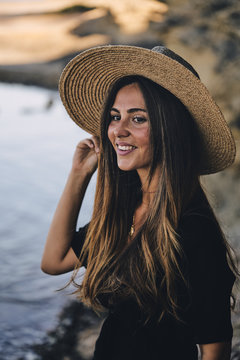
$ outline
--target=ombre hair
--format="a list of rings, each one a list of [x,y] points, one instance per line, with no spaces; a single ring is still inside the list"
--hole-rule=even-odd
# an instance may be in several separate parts
[[[107,299],[107,306],[111,306],[125,299],[134,298],[149,319],[156,312],[160,320],[167,312],[171,314],[178,320],[180,311],[177,295],[177,290],[179,283],[187,288],[188,284],[181,266],[184,255],[179,239],[178,230],[180,220],[184,213],[191,210],[191,204],[197,201],[209,209],[209,213],[214,217],[213,213],[199,182],[199,166],[201,158],[201,142],[196,123],[187,109],[173,94],[148,79],[138,76],[130,76],[121,79],[114,84],[106,101],[101,124],[100,151],[95,199],[93,213],[77,268],[73,275],[72,280],[77,287],[76,292],[83,301],[97,311],[102,309],[103,299]],[[132,222],[134,211],[141,202],[142,196],[141,183],[137,171],[123,171],[117,167],[116,154],[108,138],[107,133],[110,120],[110,110],[114,102],[117,92],[123,87],[132,83],[137,83],[141,89],[147,108],[150,124],[150,139],[152,156],[148,182],[150,183],[157,167],[161,165],[158,186],[144,223],[132,242],[128,243],[129,232]],[[79,286],[75,280],[78,268],[87,260],[87,268],[82,282]]]

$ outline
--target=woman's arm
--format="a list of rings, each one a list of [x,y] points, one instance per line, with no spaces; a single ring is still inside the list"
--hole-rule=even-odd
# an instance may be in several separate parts
[[[48,274],[55,275],[64,273],[73,270],[77,262],[77,258],[72,249],[71,248],[71,241],[76,229],[76,225],[78,216],[87,187],[92,176],[97,167],[97,154],[99,151],[98,140],[95,136],[90,139],[85,139],[79,143],[74,154],[72,168],[52,221],[47,238],[41,264],[41,269]]]
[[[201,354],[201,360],[230,360],[231,352],[231,343],[229,342],[218,342],[220,343],[204,344],[199,345]]]

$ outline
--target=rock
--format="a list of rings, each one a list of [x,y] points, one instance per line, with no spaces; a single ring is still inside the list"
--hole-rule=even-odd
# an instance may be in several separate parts
[[[96,341],[100,331],[102,324],[102,322],[99,323],[88,327],[87,326],[85,330],[81,331],[78,335],[78,339],[77,350],[81,357],[85,360],[91,360],[93,355],[94,350]]]
[[[36,355],[40,357],[41,360],[64,360],[68,359],[75,360],[88,360],[92,357],[96,340],[98,336],[102,323],[103,319],[99,317],[91,310],[78,301],[73,301],[65,307],[59,317],[59,321],[57,327],[53,330],[49,332],[44,340],[41,344],[36,344],[32,346],[32,349]]]
[[[0,82],[16,83],[20,83],[28,85],[35,85],[47,88],[53,89],[57,89],[59,78],[63,68],[66,61],[62,60],[57,60],[59,61],[54,62],[23,65],[18,65],[16,66],[12,65],[0,66]]]

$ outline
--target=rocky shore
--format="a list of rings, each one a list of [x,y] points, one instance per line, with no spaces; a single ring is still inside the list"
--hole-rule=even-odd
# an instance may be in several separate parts
[[[20,83],[57,89],[59,77],[64,66],[75,54],[90,47],[105,44],[125,44],[142,46],[150,48],[158,44],[164,44],[177,52],[191,62],[221,108],[234,133],[238,150],[236,163],[230,169],[204,179],[205,185],[219,217],[224,220],[230,241],[240,259],[240,223],[239,219],[240,209],[240,190],[239,186],[240,170],[240,100],[240,2],[236,0],[167,0],[163,3],[156,0],[139,0],[137,6],[129,8],[129,1],[114,2],[106,0],[76,1],[55,0],[51,2],[44,0],[35,5],[26,1],[0,5],[0,82]],[[47,360],[87,360],[91,358],[95,341],[102,322],[93,312],[74,300],[60,314],[58,327],[49,333],[44,343],[35,345],[33,349],[38,359]],[[240,317],[237,313],[233,315],[234,332],[232,360],[240,360]],[[238,298],[240,290],[236,290]]]
[[[96,338],[97,338],[103,321],[103,317],[99,317],[92,311],[81,304],[80,302],[73,301],[65,307],[59,316],[58,326],[53,330],[48,333],[44,341],[40,344],[36,344],[32,346],[33,353],[36,355],[36,360],[90,360],[92,359]],[[17,359],[21,360],[25,359]]]

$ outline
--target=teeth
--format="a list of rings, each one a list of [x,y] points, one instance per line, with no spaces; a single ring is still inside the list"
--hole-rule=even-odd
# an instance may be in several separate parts
[[[135,148],[134,146],[127,146],[117,145],[119,149],[124,151],[131,150]]]

